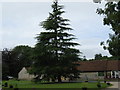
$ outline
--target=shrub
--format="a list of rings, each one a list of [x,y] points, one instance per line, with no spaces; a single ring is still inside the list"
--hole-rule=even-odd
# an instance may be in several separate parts
[[[13,88],[13,85],[10,85],[9,88]]]
[[[103,82],[106,83],[106,81]]]
[[[107,85],[112,85],[109,83],[107,83]]]
[[[87,87],[83,87],[82,90],[87,90]]]
[[[4,84],[4,87],[8,87],[8,83],[6,81]]]
[[[101,87],[101,83],[98,81],[97,87],[100,88]]]

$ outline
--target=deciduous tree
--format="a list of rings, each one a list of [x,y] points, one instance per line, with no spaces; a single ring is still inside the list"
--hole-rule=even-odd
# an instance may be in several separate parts
[[[104,20],[104,25],[106,25],[110,26],[114,33],[115,34],[109,34],[109,38],[106,42],[106,44],[103,42],[101,42],[101,45],[103,45],[103,48],[108,50],[110,54],[114,57],[116,57],[117,60],[120,60],[120,1],[118,2],[110,2],[106,3],[105,8],[103,9],[97,9],[97,13],[101,15],[101,14],[105,16],[104,17],[103,22]]]

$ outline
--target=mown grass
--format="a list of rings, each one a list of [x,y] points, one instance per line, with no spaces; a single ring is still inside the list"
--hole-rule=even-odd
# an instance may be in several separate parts
[[[12,86],[13,84],[14,88],[81,88],[85,87],[90,88],[97,88],[95,89],[99,88],[97,86],[97,82],[86,82],[72,83],[60,83],[48,84],[36,83],[29,81],[22,81],[10,80],[8,81],[2,81],[3,86],[5,82],[9,83],[8,84],[8,88],[11,84]],[[100,88],[105,88],[109,86],[105,83],[101,83],[101,85],[102,87]]]

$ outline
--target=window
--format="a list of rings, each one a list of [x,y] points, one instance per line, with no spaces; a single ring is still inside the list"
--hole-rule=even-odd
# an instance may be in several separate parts
[[[104,72],[98,72],[98,76],[104,76]]]

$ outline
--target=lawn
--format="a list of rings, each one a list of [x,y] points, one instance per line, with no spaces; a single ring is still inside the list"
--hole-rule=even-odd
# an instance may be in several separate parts
[[[10,80],[8,81],[3,81],[2,84],[5,84],[3,83],[8,82],[9,85],[13,85],[14,87],[15,89],[15,87],[22,88],[81,88],[85,87],[90,88],[97,88],[95,89],[99,88],[97,86],[97,82],[86,82],[72,83],[62,83],[48,84],[37,83],[37,84],[33,82],[29,81],[20,81]],[[101,83],[101,85],[102,87],[100,88],[105,88],[109,86],[105,83]]]

